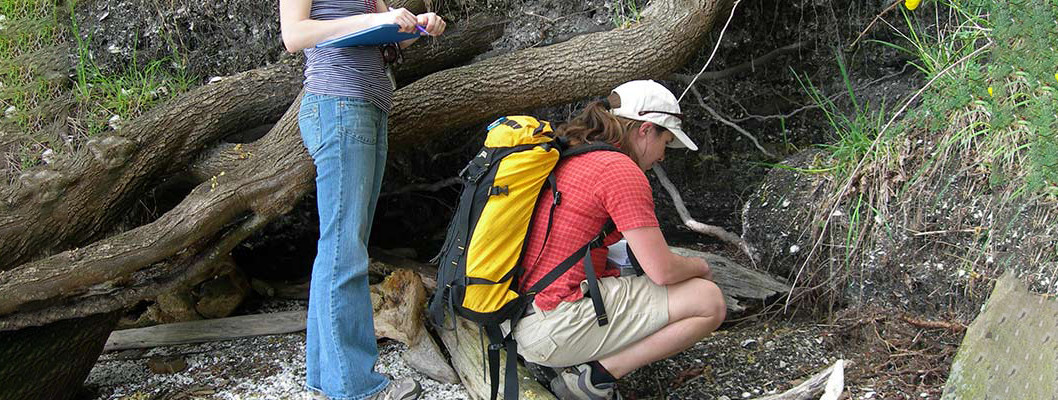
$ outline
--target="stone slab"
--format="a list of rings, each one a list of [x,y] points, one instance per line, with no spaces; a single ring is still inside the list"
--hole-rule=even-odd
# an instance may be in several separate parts
[[[968,329],[953,363],[942,399],[947,400],[991,399],[1058,400],[1058,302],[1030,293],[1016,277],[1008,272],[998,281],[985,307]]]

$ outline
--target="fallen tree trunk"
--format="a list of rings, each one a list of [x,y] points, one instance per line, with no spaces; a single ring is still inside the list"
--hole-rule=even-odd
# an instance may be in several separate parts
[[[725,257],[683,248],[673,247],[673,252],[682,256],[703,258],[708,261],[713,272],[713,280],[721,290],[724,295],[728,311],[728,319],[761,307],[770,301],[775,300],[789,293],[791,289],[789,285],[781,282],[771,275],[747,268]]]
[[[718,6],[724,0],[670,0],[652,2],[642,13],[640,22],[626,28],[582,35],[552,46],[532,48],[493,58],[465,67],[450,69],[433,74],[410,85],[396,94],[394,100],[397,104],[416,104],[416,107],[396,107],[390,115],[390,123],[395,134],[389,141],[394,146],[427,142],[439,127],[457,127],[507,114],[522,112],[549,105],[571,102],[589,96],[602,95],[620,83],[633,79],[662,78],[686,63],[695,53],[712,27]],[[464,112],[452,112],[451,104],[459,104]]]
[[[493,42],[501,37],[504,31],[505,21],[499,21],[497,17],[485,15],[474,15],[447,29],[443,35],[435,38],[422,38],[414,45],[403,51],[405,61],[393,68],[399,86],[404,86],[420,78],[430,74],[468,61],[475,56],[489,50]]]
[[[208,86],[144,118],[134,131],[144,133],[136,142],[111,136],[97,143],[98,160],[86,162],[84,178],[69,173],[39,174],[36,186],[26,182],[19,193],[36,199],[7,204],[0,217],[0,251],[6,271],[0,272],[0,330],[9,330],[119,309],[156,295],[191,268],[207,268],[212,257],[227,253],[244,238],[290,208],[313,186],[314,168],[297,134],[296,107],[292,107],[266,135],[253,143],[208,154],[197,162],[216,173],[189,193],[180,204],[152,223],[12,269],[14,265],[44,252],[97,237],[111,227],[122,206],[148,187],[148,179],[175,170],[205,147],[205,143],[231,132],[242,115],[250,115],[263,106],[250,107],[228,98],[202,97],[213,89]],[[467,66],[435,73],[396,92],[390,123],[393,146],[418,144],[431,133],[449,130],[498,115],[568,101],[604,92],[624,80],[665,76],[691,58],[712,25],[716,0],[670,0],[655,2],[643,12],[641,23],[628,28],[587,35],[551,46],[525,50]],[[283,85],[262,83],[258,89],[217,84],[230,92],[255,92],[243,101],[251,105],[264,91],[289,102],[300,79],[295,71],[277,72],[282,66],[242,75],[260,75],[262,81],[279,79]],[[149,139],[174,130],[180,132],[156,147],[147,148]],[[68,221],[46,215],[60,209]],[[517,88],[525,96],[509,96],[510,88]],[[194,128],[199,125],[210,127],[208,135]],[[243,125],[258,126],[263,116]],[[78,228],[55,229],[67,223]]]

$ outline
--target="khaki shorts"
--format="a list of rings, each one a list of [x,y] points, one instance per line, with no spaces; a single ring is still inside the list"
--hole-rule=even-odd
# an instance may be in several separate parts
[[[599,280],[600,290],[609,320],[608,325],[598,326],[591,299],[586,297],[574,302],[563,302],[554,310],[542,311],[534,307],[537,312],[520,320],[514,335],[518,343],[518,352],[528,361],[550,367],[565,367],[603,358],[620,350],[659,330],[669,322],[667,287],[657,285],[645,276],[629,276],[625,277],[607,277]],[[586,282],[582,282],[582,288],[586,288]]]

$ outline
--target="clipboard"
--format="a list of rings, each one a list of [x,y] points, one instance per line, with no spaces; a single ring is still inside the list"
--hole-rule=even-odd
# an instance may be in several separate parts
[[[322,42],[314,46],[318,48],[341,47],[370,46],[375,46],[389,43],[393,43],[415,38],[420,37],[420,33],[407,33],[399,31],[399,25],[395,24],[383,24],[355,32],[333,39]]]

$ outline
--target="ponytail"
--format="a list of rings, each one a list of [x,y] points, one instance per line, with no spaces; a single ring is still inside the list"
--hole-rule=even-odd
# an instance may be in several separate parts
[[[632,136],[643,122],[615,116],[609,112],[613,100],[607,99],[600,101],[594,101],[587,106],[576,117],[557,128],[556,135],[567,138],[571,146],[575,146],[591,142],[611,144],[616,147],[638,164],[638,158],[632,150]]]

